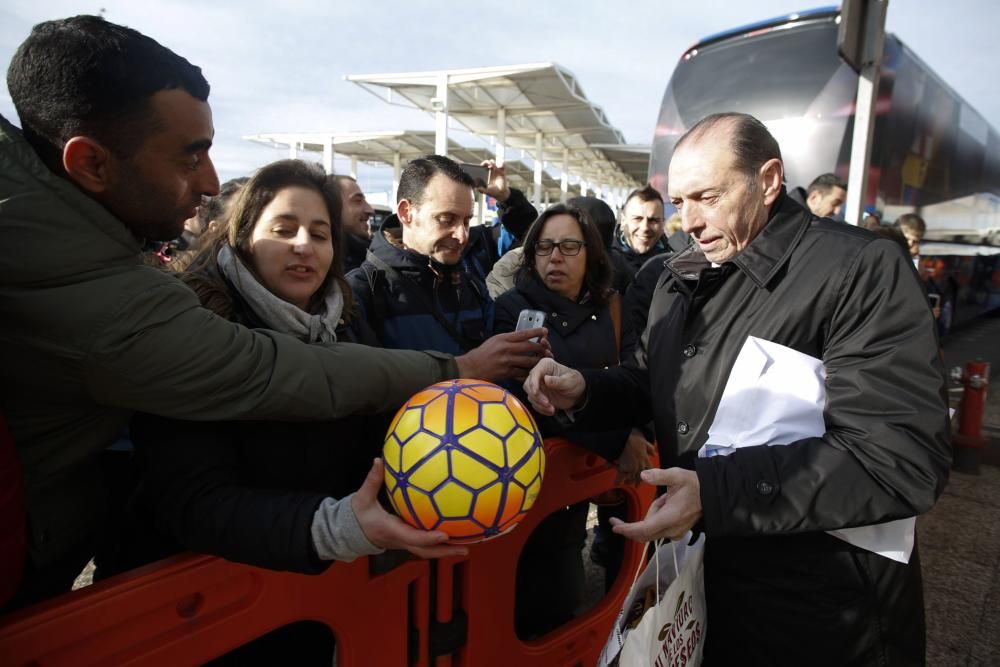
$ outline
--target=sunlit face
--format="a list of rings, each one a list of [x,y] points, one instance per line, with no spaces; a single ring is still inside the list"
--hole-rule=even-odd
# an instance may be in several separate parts
[[[587,247],[581,247],[578,254],[571,256],[565,255],[557,244],[550,255],[535,254],[535,270],[548,289],[576,302],[581,292],[586,274],[587,258]],[[557,214],[546,220],[538,238],[538,242],[546,241],[554,243],[565,241],[585,242],[577,219],[567,214]]]
[[[214,133],[211,111],[207,103],[196,99],[181,89],[157,91],[150,99],[150,113],[155,114],[158,122],[155,130],[146,138],[132,156],[122,159],[111,157],[109,167],[113,175],[111,185],[101,198],[108,208],[139,235],[151,240],[168,240],[178,237],[183,230],[185,220],[195,216],[203,196],[213,196],[219,192],[218,178],[208,153]]]
[[[342,203],[341,218],[346,232],[365,238],[369,238],[369,226],[368,222],[373,213],[373,209],[368,203],[364,193],[356,181],[342,177],[340,181],[340,188]]]
[[[907,242],[910,253],[912,257],[918,257],[920,253],[920,246],[923,236],[919,231],[903,226],[901,230]]]
[[[294,186],[281,189],[262,212],[255,225],[250,239],[249,250],[253,266],[265,287],[276,296],[306,311],[310,300],[323,283],[330,269],[334,255],[330,217],[324,200],[318,192],[306,188]]]
[[[407,248],[429,257],[442,264],[453,265],[459,262],[469,237],[469,226],[473,215],[474,205],[471,188],[450,178],[442,173],[436,173],[430,180],[424,192],[423,200],[415,205],[403,199],[399,202],[398,213],[403,229],[402,242]]]
[[[706,135],[688,140],[675,151],[668,169],[668,182],[669,199],[680,215],[684,232],[690,235],[709,261],[720,264],[729,260],[748,246],[767,223],[768,212],[762,186],[750,191],[746,175],[734,168],[729,133],[722,130],[710,131]]]
[[[819,190],[814,191],[808,195],[807,204],[813,214],[819,217],[829,217],[839,210],[846,199],[846,190],[839,187],[833,186],[825,194]]]
[[[639,254],[643,254],[650,251],[662,237],[664,226],[664,206],[659,200],[645,201],[634,195],[626,204],[623,212],[622,229],[629,246]]]

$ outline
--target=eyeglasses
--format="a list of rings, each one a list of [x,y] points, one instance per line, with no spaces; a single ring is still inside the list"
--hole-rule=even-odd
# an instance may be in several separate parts
[[[535,254],[543,256],[547,256],[551,254],[557,245],[562,256],[577,256],[585,245],[587,244],[583,241],[569,239],[558,242],[546,239],[536,241],[535,248]]]

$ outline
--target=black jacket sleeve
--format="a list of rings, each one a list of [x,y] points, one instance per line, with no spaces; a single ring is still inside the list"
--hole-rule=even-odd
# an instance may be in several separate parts
[[[239,472],[240,452],[233,424],[222,422],[197,423],[140,415],[132,421],[132,436],[145,474],[139,493],[139,505],[151,514],[157,530],[168,534],[190,550],[269,569],[315,574],[324,571],[330,563],[318,560],[312,543],[311,526],[314,513],[324,498],[323,494],[251,487],[242,483]],[[276,455],[280,455],[280,443],[275,443]]]
[[[869,525],[918,515],[931,509],[947,481],[950,464],[949,428],[943,371],[932,316],[908,258],[888,241],[874,241],[856,257],[840,288],[823,354],[826,371],[826,434],[781,446],[746,447],[729,456],[696,460],[706,531],[710,535],[745,535],[805,532]]]
[[[510,188],[511,195],[506,201],[498,204],[498,217],[501,223],[516,239],[518,243],[522,242],[524,237],[531,225],[538,216],[536,208],[528,201],[523,192],[514,188]]]

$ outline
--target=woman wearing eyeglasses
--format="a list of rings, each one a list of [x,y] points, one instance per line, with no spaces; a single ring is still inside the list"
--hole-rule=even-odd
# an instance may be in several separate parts
[[[523,255],[513,288],[495,301],[495,333],[514,331],[521,310],[528,309],[543,311],[554,360],[575,368],[602,368],[618,364],[634,344],[634,335],[621,315],[620,296],[611,288],[614,270],[598,230],[581,209],[561,204],[547,209],[533,224],[525,237]],[[528,638],[543,634],[572,619],[585,585],[581,550],[585,541],[588,503],[581,503],[549,516],[530,537],[519,562],[515,619],[519,637]],[[653,449],[641,433],[624,430],[598,433],[566,433],[554,419],[538,419],[544,436],[561,435],[617,464],[621,477],[634,481],[648,462]]]

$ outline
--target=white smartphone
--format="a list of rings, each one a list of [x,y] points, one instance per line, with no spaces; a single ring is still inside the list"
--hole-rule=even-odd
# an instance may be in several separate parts
[[[531,309],[524,309],[519,314],[515,329],[517,331],[528,329],[536,328],[544,326],[545,320],[545,314],[543,311]],[[538,337],[530,339],[533,342],[538,342]]]

